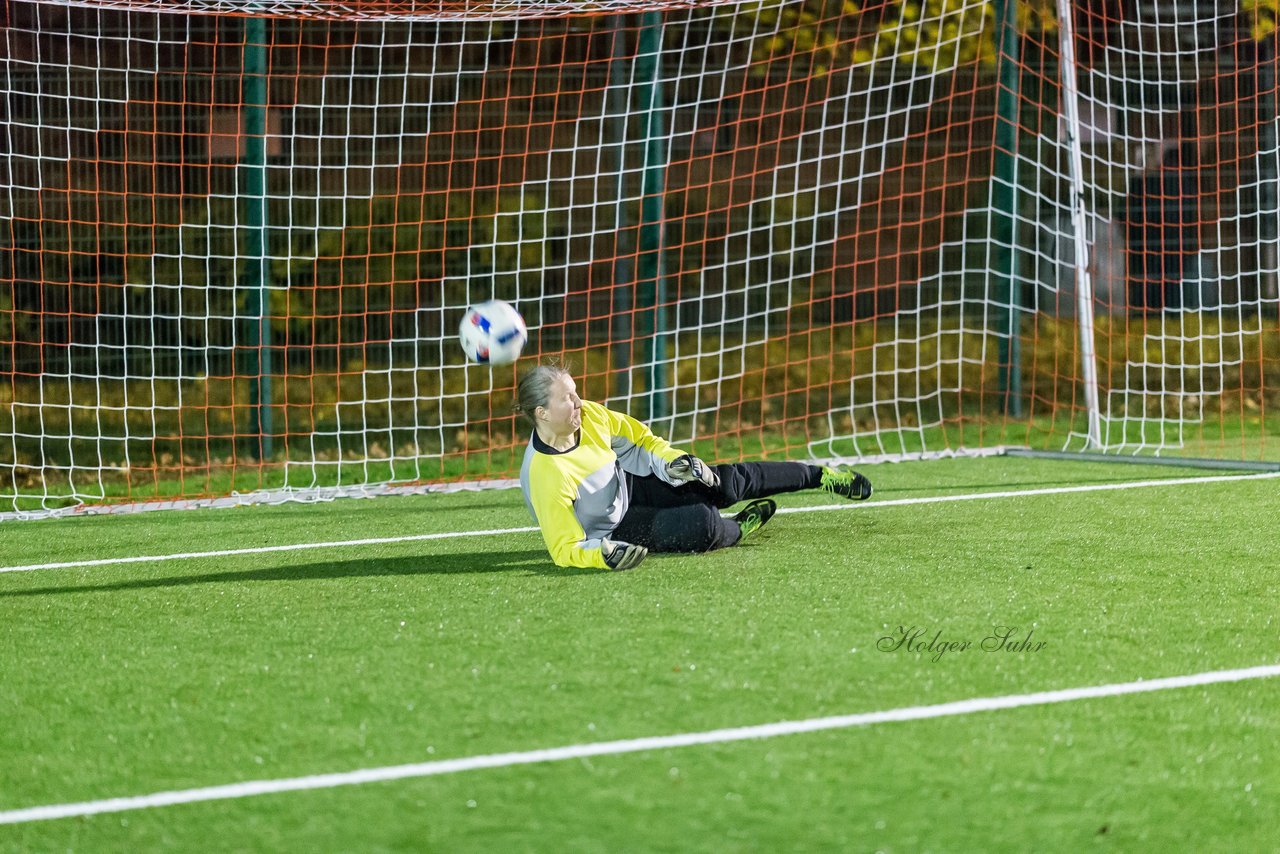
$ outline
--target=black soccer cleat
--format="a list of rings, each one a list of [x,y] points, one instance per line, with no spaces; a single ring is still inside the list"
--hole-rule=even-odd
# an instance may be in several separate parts
[[[854,500],[865,500],[872,495],[873,489],[869,480],[861,474],[844,467],[838,468],[822,467],[820,487],[822,491],[841,496]]]
[[[777,510],[777,503],[770,499],[758,499],[752,501],[741,511],[732,518],[738,523],[740,530],[740,539],[753,534],[765,525]]]

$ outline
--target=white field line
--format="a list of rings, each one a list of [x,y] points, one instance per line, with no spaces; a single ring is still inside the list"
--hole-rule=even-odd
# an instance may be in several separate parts
[[[538,531],[536,527],[455,532],[371,538],[352,540],[267,546],[236,549],[110,558],[5,567],[0,567],[0,573],[52,569],[97,566],[243,555],[371,545],[518,533]]]
[[[476,770],[723,743],[874,725],[972,714],[982,712],[1111,697],[1280,676],[1280,665],[1264,665],[1247,668],[1217,671],[1139,681],[1024,694],[969,699],[933,705],[906,707],[874,712],[789,721],[700,732],[582,744],[527,751],[483,755],[290,778],[251,781],[208,787],[167,791],[141,795],[0,811],[0,825],[5,825],[184,804],[442,775]]]
[[[377,544],[389,544],[432,540],[536,532],[537,527],[466,531],[293,544],[222,550],[109,558],[0,567],[0,573],[46,570],[260,554],[317,549],[354,547]],[[1189,485],[1280,478],[1280,471],[1253,474],[1209,476],[1044,488],[1038,489],[921,497],[854,503],[846,503],[779,509],[778,513],[800,513],[824,511],[869,510],[878,508],[992,499],[1022,498],[1048,495]]]
[[[1093,484],[1025,490],[974,493],[946,496],[934,496],[859,503],[845,503],[795,508],[779,508],[778,513],[789,513],[854,509],[859,508],[885,507],[991,499],[1030,497],[1046,495],[1121,490],[1167,486],[1176,486],[1249,480],[1280,478],[1280,472],[1266,472],[1254,474],[1207,476],[1101,484]]]

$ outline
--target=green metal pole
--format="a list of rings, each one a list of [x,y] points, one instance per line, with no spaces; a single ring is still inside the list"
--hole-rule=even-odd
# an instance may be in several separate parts
[[[248,260],[243,273],[243,285],[247,292],[246,313],[250,320],[247,338],[247,374],[250,380],[250,420],[248,431],[254,442],[257,458],[263,461],[272,457],[271,358],[266,241],[267,220],[265,203],[267,74],[265,18],[249,18],[246,22],[246,37],[243,58],[243,103],[244,151],[241,168],[243,173],[246,205],[245,234],[245,251]]]
[[[631,388],[632,348],[635,339],[633,292],[635,280],[634,256],[628,251],[630,238],[627,207],[624,203],[627,191],[626,158],[630,103],[627,71],[630,65],[626,60],[626,16],[619,14],[610,17],[612,45],[610,72],[608,141],[614,153],[612,162],[617,171],[616,196],[614,207],[615,251],[612,289],[614,310],[613,329],[616,386],[613,394],[625,398],[629,396]]]
[[[992,240],[995,248],[992,276],[998,281],[995,291],[998,305],[1007,306],[1005,317],[997,320],[997,328],[1005,333],[999,340],[998,354],[1002,408],[1006,415],[1019,418],[1023,411],[1021,364],[1021,289],[1016,280],[1017,264],[1015,217],[1017,201],[1017,153],[1019,129],[1018,101],[1020,92],[1019,37],[1017,26],[1017,0],[995,0],[1000,35],[999,74],[996,115]]]
[[[664,312],[666,290],[663,250],[664,185],[668,154],[661,80],[662,16],[657,11],[642,14],[635,74],[638,90],[639,109],[645,118],[645,163],[642,186],[642,205],[639,244],[638,284],[650,283],[650,296],[644,301],[649,310],[647,357],[649,365],[648,420],[661,419],[668,414],[665,397],[660,390],[666,387],[666,334]]]

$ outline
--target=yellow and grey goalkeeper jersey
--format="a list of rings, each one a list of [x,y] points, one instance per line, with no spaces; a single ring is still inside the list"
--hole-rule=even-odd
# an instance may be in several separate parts
[[[624,472],[643,476],[654,475],[669,483],[676,484],[666,473],[666,464],[683,455],[637,420],[590,401],[583,401],[580,430],[576,446],[558,453],[534,433],[522,464],[521,483],[525,499],[554,562],[559,566],[608,568],[601,551],[601,539],[610,535],[628,509],[630,496]]]

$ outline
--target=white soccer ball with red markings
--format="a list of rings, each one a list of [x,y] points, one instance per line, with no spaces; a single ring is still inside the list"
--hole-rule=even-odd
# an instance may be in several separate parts
[[[502,365],[513,363],[519,356],[528,338],[526,323],[518,311],[509,302],[493,299],[469,307],[460,323],[459,336],[460,344],[468,359],[481,364]]]

